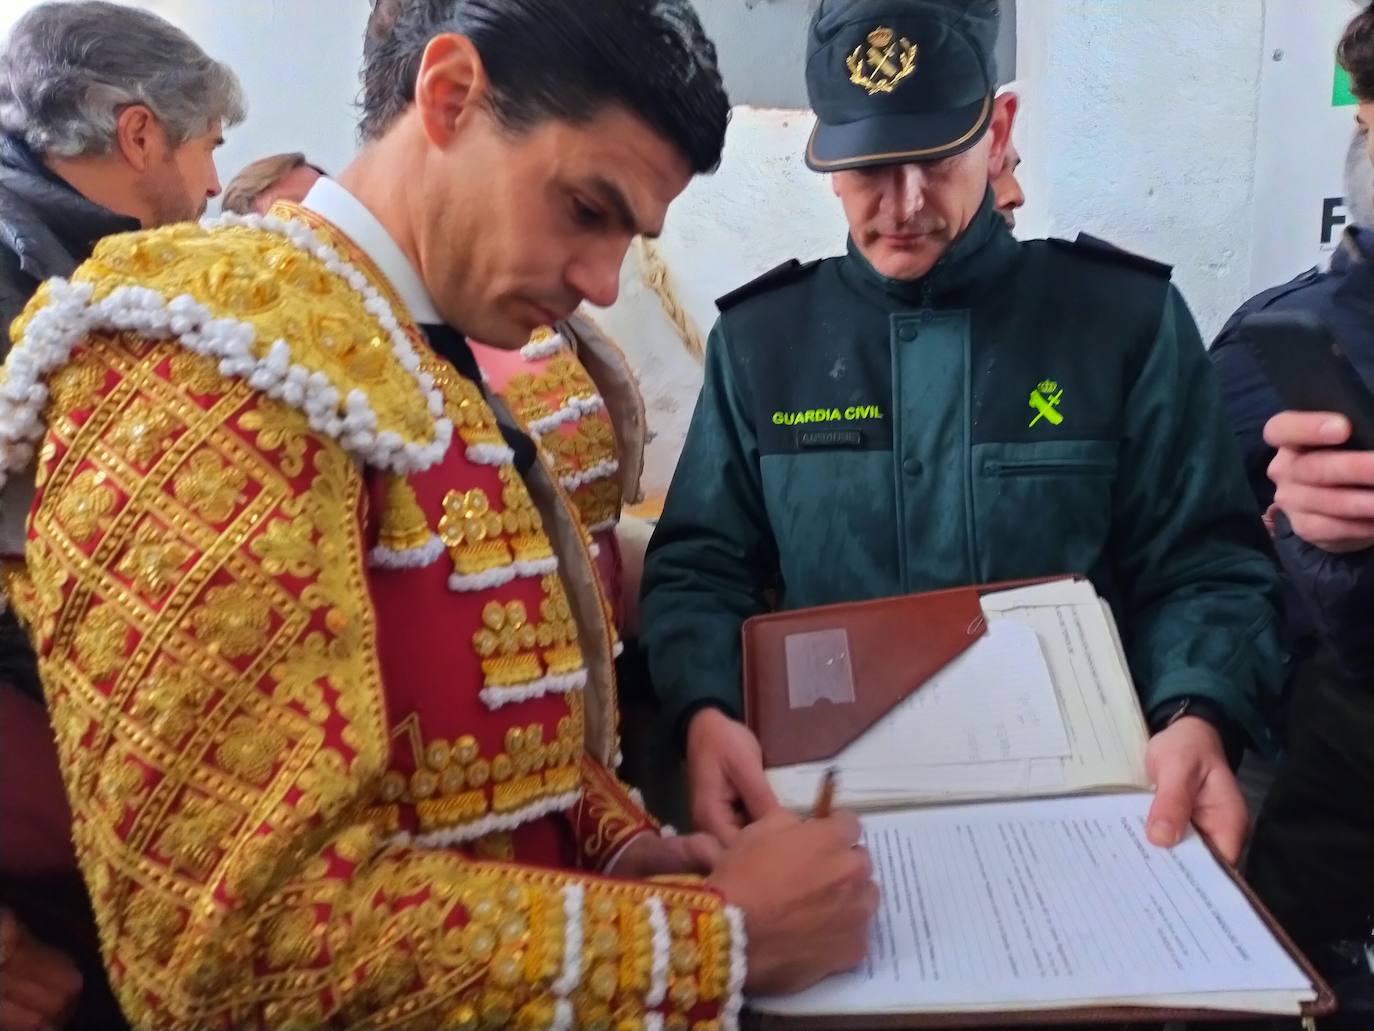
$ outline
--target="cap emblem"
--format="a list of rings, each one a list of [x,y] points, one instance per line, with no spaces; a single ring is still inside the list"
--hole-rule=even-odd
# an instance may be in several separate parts
[[[879,27],[868,34],[866,42],[856,47],[847,60],[851,83],[866,90],[870,96],[880,93],[890,93],[915,71],[918,47],[904,37],[895,40],[891,28]]]

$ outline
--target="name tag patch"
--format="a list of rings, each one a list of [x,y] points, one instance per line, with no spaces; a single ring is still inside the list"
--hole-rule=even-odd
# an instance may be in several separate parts
[[[838,430],[806,430],[797,432],[797,444],[800,449],[856,448],[863,446],[865,436],[861,430]]]

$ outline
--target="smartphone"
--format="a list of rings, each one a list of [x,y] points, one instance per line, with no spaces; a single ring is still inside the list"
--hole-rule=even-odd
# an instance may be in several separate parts
[[[1334,412],[1347,416],[1352,426],[1351,438],[1341,448],[1374,452],[1374,395],[1346,356],[1330,328],[1314,315],[1300,312],[1260,312],[1242,320],[1240,329],[1274,389],[1288,410]]]

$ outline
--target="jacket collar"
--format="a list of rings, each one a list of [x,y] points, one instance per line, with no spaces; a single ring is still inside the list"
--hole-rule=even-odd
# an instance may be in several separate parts
[[[851,237],[847,243],[847,254],[841,261],[841,273],[844,279],[860,292],[887,306],[910,306],[929,307],[961,300],[973,287],[984,285],[1002,274],[1019,251],[1019,246],[996,209],[990,188],[982,204],[970,224],[924,277],[910,281],[894,279],[881,275],[861,253]]]
[[[412,319],[420,325],[441,324],[442,320],[418,272],[382,224],[363,203],[333,179],[320,177],[300,204],[331,223],[367,255],[393,288]]]
[[[1354,226],[1347,228],[1339,246],[1332,256],[1328,274],[1338,280],[1336,291],[1339,296],[1349,296],[1359,306],[1368,307],[1374,294],[1374,231]]]
[[[1374,262],[1374,230],[1352,226],[1346,229],[1340,244],[1333,255],[1330,264],[1330,271],[1345,274],[1353,269],[1370,267]]]
[[[0,244],[14,252],[24,273],[36,279],[67,275],[90,254],[103,237],[141,229],[138,219],[120,215],[90,201],[45,166],[21,138],[11,134],[0,135]]]

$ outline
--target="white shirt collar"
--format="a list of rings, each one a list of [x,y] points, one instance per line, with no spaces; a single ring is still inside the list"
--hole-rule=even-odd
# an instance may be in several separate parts
[[[320,177],[302,201],[302,206],[327,220],[345,234],[368,256],[390,283],[414,321],[420,324],[440,324],[442,320],[418,273],[378,219],[346,189],[330,178]]]

